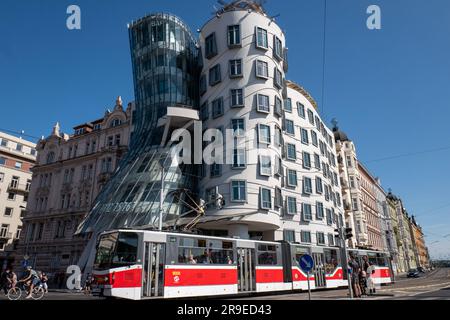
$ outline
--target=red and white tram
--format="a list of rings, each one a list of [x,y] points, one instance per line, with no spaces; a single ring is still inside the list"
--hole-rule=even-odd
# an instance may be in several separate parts
[[[258,241],[177,233],[136,230],[116,230],[102,233],[99,238],[93,272],[95,289],[105,296],[131,299],[136,300],[157,297],[171,298],[237,294],[241,293],[306,290],[308,286],[307,276],[299,267],[298,261],[300,256],[307,253],[313,257],[316,267],[309,280],[311,289],[345,287],[348,283],[340,259],[340,247],[308,246],[293,243]],[[355,250],[354,254],[361,258],[366,255],[376,271],[373,275],[376,283],[387,283],[391,281],[387,258],[385,254],[373,251]]]

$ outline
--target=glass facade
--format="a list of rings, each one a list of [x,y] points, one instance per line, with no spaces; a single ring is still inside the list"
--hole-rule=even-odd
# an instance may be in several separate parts
[[[159,222],[161,180],[164,179],[163,226],[171,225],[184,210],[183,202],[173,192],[181,189],[196,190],[196,181],[192,177],[196,175],[196,168],[192,165],[171,165],[170,150],[161,142],[165,126],[158,126],[158,120],[166,114],[169,106],[198,109],[199,105],[198,76],[201,69],[198,45],[190,30],[178,17],[168,14],[152,14],[129,24],[129,33],[135,96],[134,128],[127,155],[123,158],[114,174],[97,198],[91,211],[76,232],[100,232],[108,229],[125,227],[148,226],[148,228],[158,228]]]

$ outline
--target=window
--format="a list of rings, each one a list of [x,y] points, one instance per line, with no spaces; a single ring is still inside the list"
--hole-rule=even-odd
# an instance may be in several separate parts
[[[290,112],[291,114],[292,110],[292,102],[291,98],[288,98],[284,100],[284,109],[286,112]]]
[[[240,26],[238,25],[231,25],[233,26],[228,26],[228,46],[230,47],[239,46],[241,43]]]
[[[260,155],[259,158],[259,163],[260,175],[266,176],[270,176],[272,175],[271,164],[271,157],[269,156]]]
[[[11,217],[13,214],[13,208],[6,207],[5,209],[4,216]]]
[[[321,169],[320,161],[320,157],[319,155],[315,153],[314,156],[314,160],[315,168],[319,170]]]
[[[308,109],[307,114],[308,112],[308,119],[311,124],[314,125],[314,116],[312,111]]]
[[[306,129],[302,128],[301,129],[301,142],[304,144],[308,145],[309,143],[309,138],[308,131]]]
[[[310,204],[303,203],[302,210],[303,221],[311,221],[312,219],[312,208]]]
[[[223,115],[224,110],[223,109],[223,96],[212,101],[212,117],[215,118],[219,117],[219,116]]]
[[[279,116],[282,116],[282,103],[281,99],[277,96],[275,96],[275,102],[274,113]]]
[[[242,76],[242,60],[240,59],[234,59],[236,60],[231,60],[229,61],[229,65],[230,69],[229,70],[229,74],[231,78],[238,77]]]
[[[316,177],[316,193],[321,194],[323,193],[323,183],[321,178],[320,177]]]
[[[5,165],[6,163],[6,158],[2,157],[0,157],[0,165]]]
[[[222,165],[220,164],[215,163],[211,165],[210,166],[210,176],[213,177],[217,177],[221,175],[222,171]]]
[[[316,219],[321,220],[323,219],[324,215],[324,207],[322,202],[316,202]]]
[[[304,177],[303,180],[303,193],[306,194],[312,194],[312,182],[311,178],[307,177]]]
[[[217,45],[216,40],[215,33],[213,33],[211,34],[205,38],[205,56],[207,59],[211,59],[213,57],[217,55]]]
[[[311,158],[309,153],[304,151],[303,154],[303,168],[308,169],[308,170],[311,169]]]
[[[243,89],[231,89],[231,97],[230,104],[231,102],[231,107],[240,107],[244,106],[243,91]]]
[[[297,185],[297,172],[295,170],[289,169],[287,171],[287,175],[288,183],[287,181],[288,186],[292,187],[296,187]]]
[[[270,209],[272,208],[271,189],[266,188],[262,188],[261,187],[260,192],[261,204],[260,202],[261,209]]]
[[[334,246],[334,235],[332,234],[328,234],[328,245],[330,246]]]
[[[271,142],[270,126],[262,124],[258,124],[258,142],[261,143],[270,144]]]
[[[318,142],[317,133],[313,130],[311,130],[311,132],[312,144],[317,147],[318,146]]]
[[[280,157],[279,156],[275,156],[275,174],[279,176],[283,176],[283,170],[282,161]]]
[[[233,160],[232,167],[235,168],[245,168],[246,164],[246,150],[242,148],[234,148],[233,151]]]
[[[352,188],[356,188],[355,177],[353,176],[349,176],[350,183],[350,187]]]
[[[111,127],[116,127],[122,124],[122,121],[120,119],[116,118],[112,121],[110,128]]]
[[[116,146],[120,146],[121,140],[121,136],[122,135],[119,134],[115,135],[115,144]]]
[[[93,154],[96,150],[96,140],[93,140],[92,143],[91,151]]]
[[[199,83],[199,92],[201,96],[205,93],[206,93],[207,89],[207,86],[206,75],[202,75],[200,78]]]
[[[285,129],[286,133],[291,135],[295,135],[295,131],[294,122],[291,120],[287,119],[286,118],[284,122],[285,124]]]
[[[15,164],[15,168],[20,169],[22,168],[22,162],[16,161]]]
[[[300,117],[305,118],[305,109],[304,105],[299,102],[297,102],[297,110],[298,114]]]
[[[307,231],[301,231],[301,242],[304,243],[311,243],[311,232]]]
[[[274,205],[279,208],[283,206],[283,201],[282,192],[281,188],[277,187],[275,187],[275,196]]]
[[[205,121],[209,119],[209,108],[208,101],[206,101],[201,105],[200,110],[200,116],[202,121]]]
[[[358,202],[357,198],[352,198],[352,210],[356,211],[359,210],[358,206]]]
[[[19,239],[21,234],[22,228],[23,227],[17,227],[16,234],[15,238],[18,239]]]
[[[221,76],[220,63],[209,69],[209,82],[210,86],[214,86],[215,85],[221,81]]]
[[[290,197],[289,195],[286,199],[287,207],[287,213],[291,215],[293,215],[297,214],[297,199],[294,197]]]
[[[0,237],[6,237],[8,234],[9,228],[9,224],[2,224],[0,230]]]
[[[23,145],[18,143],[16,145],[16,151],[22,151],[23,147]]]
[[[244,119],[233,119],[231,120],[231,124],[233,131],[233,135],[236,136],[243,136],[245,132],[245,123]]]
[[[351,157],[347,155],[346,157],[347,163],[347,167],[352,167],[352,161]]]
[[[264,28],[257,27],[256,30],[256,46],[257,48],[268,49],[268,43],[267,30],[263,29]]]
[[[332,219],[332,213],[330,209],[326,209],[326,217],[327,225],[330,225],[331,226],[333,222]]]
[[[277,265],[277,246],[273,245],[263,244],[259,244],[257,250],[258,248],[258,264],[261,265]]]
[[[292,160],[295,161],[296,159],[296,148],[295,144],[291,144],[289,142],[286,146],[287,151],[286,154],[288,160]]]
[[[274,85],[280,89],[283,87],[282,75],[281,71],[276,68],[275,67],[274,76]]]
[[[3,147],[7,147],[8,143],[8,140],[7,140],[3,138],[2,137],[0,145]]]
[[[246,181],[242,180],[235,180],[237,181],[232,181],[232,194],[231,201],[236,202],[242,202],[246,201]]]
[[[113,136],[108,136],[107,139],[107,146],[113,146],[114,138]]]
[[[283,240],[289,242],[295,242],[295,231],[293,230],[285,230],[287,229],[283,230]]]
[[[8,195],[7,199],[10,200],[15,200],[16,194],[12,192],[9,192]]]
[[[255,67],[256,73],[256,77],[267,79],[269,78],[268,69],[268,63],[264,61],[260,60],[256,60],[256,69]]]
[[[257,111],[267,113],[271,112],[270,111],[269,96],[260,94],[257,94]]]
[[[275,142],[277,146],[281,146],[283,143],[282,137],[282,133],[281,128],[276,125],[275,128],[275,132],[274,136]]]
[[[274,36],[274,56],[279,60],[283,59],[282,58],[282,43],[281,41],[278,37]]]
[[[317,244],[320,245],[325,245],[325,236],[323,232],[317,232],[316,234],[317,240]]]

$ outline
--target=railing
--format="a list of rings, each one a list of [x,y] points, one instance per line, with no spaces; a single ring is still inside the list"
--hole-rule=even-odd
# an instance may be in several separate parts
[[[8,191],[23,192],[28,193],[30,190],[30,184],[20,184],[15,182],[11,182],[8,186]]]
[[[4,230],[1,230],[0,233],[0,240],[7,240],[12,239],[12,232],[8,232]]]

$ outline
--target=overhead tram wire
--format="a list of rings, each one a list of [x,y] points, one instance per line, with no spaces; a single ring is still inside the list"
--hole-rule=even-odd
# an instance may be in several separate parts
[[[367,161],[365,162],[368,163],[378,162],[396,159],[404,157],[409,157],[413,156],[418,155],[429,153],[439,152],[441,151],[450,150],[450,146],[445,146],[447,147],[444,147],[433,149],[408,153],[391,156]]]
[[[38,137],[31,135],[25,134],[25,131],[20,131],[22,132],[7,129],[1,128],[0,127],[0,131],[8,133],[25,137],[27,137],[35,139],[40,139],[40,137]]]

